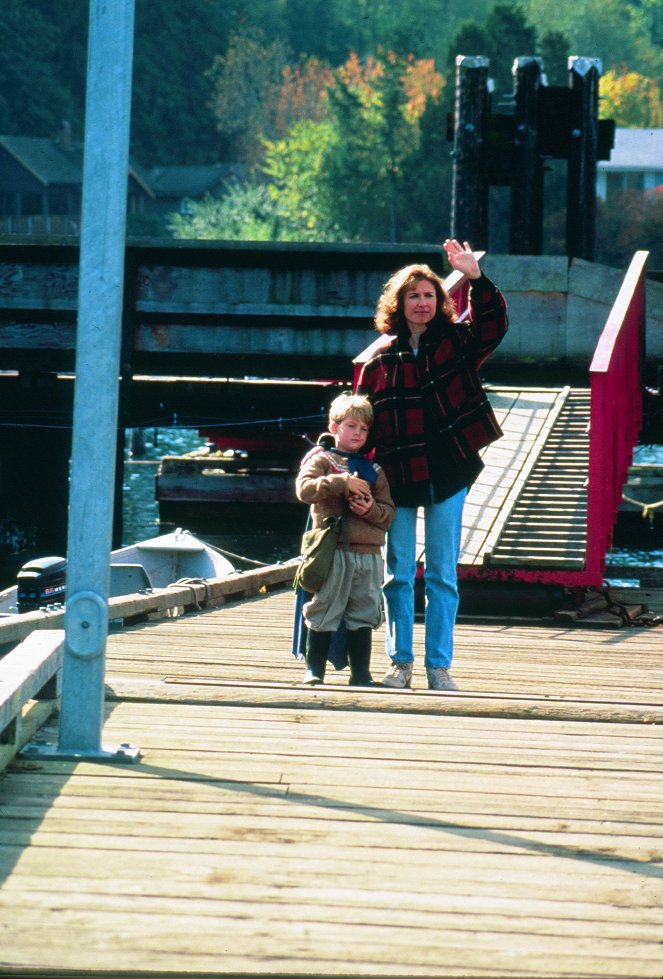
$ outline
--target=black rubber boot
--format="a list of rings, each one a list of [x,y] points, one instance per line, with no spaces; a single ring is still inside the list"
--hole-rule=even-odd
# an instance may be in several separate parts
[[[330,647],[332,632],[315,632],[309,628],[306,643],[306,659],[307,669],[302,682],[307,685],[323,684],[326,670],[327,658]]]
[[[347,630],[347,649],[351,672],[349,685],[356,686],[365,686],[378,685],[372,678],[370,671],[370,664],[372,640],[372,631],[370,627],[364,627],[357,630]]]

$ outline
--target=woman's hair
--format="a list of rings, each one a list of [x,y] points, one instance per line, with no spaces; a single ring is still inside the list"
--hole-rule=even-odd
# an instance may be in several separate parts
[[[434,288],[437,298],[437,307],[433,323],[448,323],[456,321],[457,315],[453,301],[444,288],[443,280],[426,264],[414,264],[405,267],[393,274],[386,284],[378,301],[374,320],[376,330],[381,333],[398,334],[407,330],[403,309],[403,297],[406,291],[421,280],[429,281]]]
[[[334,399],[330,407],[329,414],[329,422],[337,424],[345,420],[350,415],[371,426],[374,419],[373,408],[368,398],[363,395],[357,395],[350,393],[343,393]]]

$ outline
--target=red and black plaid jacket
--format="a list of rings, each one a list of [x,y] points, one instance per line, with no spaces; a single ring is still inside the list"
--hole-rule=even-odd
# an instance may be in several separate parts
[[[470,319],[461,323],[431,324],[420,338],[417,357],[413,354],[406,336],[395,336],[361,369],[356,392],[367,395],[373,404],[375,419],[372,435],[375,446],[375,458],[384,469],[393,490],[408,490],[431,480],[431,455],[451,466],[455,464],[462,468],[482,448],[499,438],[502,434],[478,375],[480,366],[503,338],[508,328],[506,304],[501,293],[487,277],[483,276],[470,285]]]

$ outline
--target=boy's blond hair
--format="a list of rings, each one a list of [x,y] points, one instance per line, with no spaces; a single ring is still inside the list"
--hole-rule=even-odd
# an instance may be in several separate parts
[[[357,395],[347,392],[336,397],[330,406],[329,415],[329,422],[339,424],[351,415],[370,426],[373,424],[374,417],[372,405],[367,397],[363,395]]]

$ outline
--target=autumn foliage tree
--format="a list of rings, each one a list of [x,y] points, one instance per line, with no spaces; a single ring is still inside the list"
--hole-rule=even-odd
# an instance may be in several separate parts
[[[619,72],[611,68],[600,78],[600,113],[603,118],[614,119],[617,125],[625,127],[638,127],[647,128],[663,126],[663,103],[659,81],[636,72],[623,69]]]
[[[400,57],[389,51],[363,60],[353,53],[336,72],[326,91],[328,119],[297,126],[282,141],[267,141],[266,171],[273,183],[274,191],[286,205],[290,232],[299,214],[301,233],[306,238],[314,227],[322,234],[348,240],[407,240],[411,231],[409,220],[413,169],[422,141],[422,121],[428,105],[439,98],[445,82],[430,60]]]

